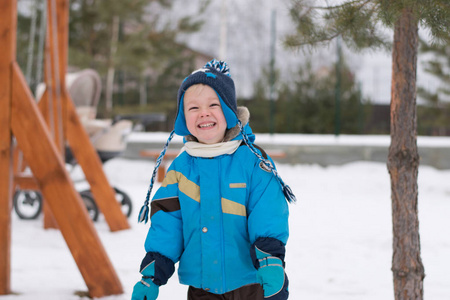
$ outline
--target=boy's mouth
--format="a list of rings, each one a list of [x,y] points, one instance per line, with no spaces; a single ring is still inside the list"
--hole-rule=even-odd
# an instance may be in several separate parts
[[[213,123],[207,123],[199,124],[198,127],[201,128],[209,128],[215,126],[216,123],[212,122]]]

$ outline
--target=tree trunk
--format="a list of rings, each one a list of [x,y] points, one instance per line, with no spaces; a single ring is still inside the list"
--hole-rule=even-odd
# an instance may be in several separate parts
[[[391,99],[391,142],[388,159],[388,168],[391,179],[391,192],[393,223],[393,256],[392,265],[395,299],[423,299],[423,287],[424,269],[420,255],[420,244],[418,210],[418,186],[417,181],[419,161],[417,146],[416,103],[416,75],[418,40],[418,23],[411,9],[405,8],[395,26],[393,52]]]

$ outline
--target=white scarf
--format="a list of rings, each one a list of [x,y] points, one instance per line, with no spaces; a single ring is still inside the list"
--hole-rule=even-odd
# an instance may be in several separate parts
[[[180,152],[186,151],[191,156],[207,158],[214,157],[221,155],[234,153],[242,142],[241,140],[233,140],[231,141],[212,144],[205,144],[197,142],[192,141],[186,142]]]

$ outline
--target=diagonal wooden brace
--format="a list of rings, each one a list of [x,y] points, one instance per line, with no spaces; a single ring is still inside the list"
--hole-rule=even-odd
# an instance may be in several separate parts
[[[104,215],[111,231],[115,231],[129,228],[128,220],[123,213],[119,204],[115,197],[115,191],[110,185],[105,174],[104,174],[101,161],[84,128],[76,112],[74,104],[70,99],[66,99],[67,113],[67,128],[66,137],[68,142],[75,157],[82,168],[86,178],[90,185],[93,196],[100,210]]]
[[[61,232],[89,289],[90,296],[97,297],[124,293],[118,277],[103,247],[81,199],[72,182],[56,146],[34,100],[18,65],[14,62],[12,76],[12,90],[11,125],[12,131],[23,154],[57,222]]]

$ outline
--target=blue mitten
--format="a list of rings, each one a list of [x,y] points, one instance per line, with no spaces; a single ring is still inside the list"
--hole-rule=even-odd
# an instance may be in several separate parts
[[[153,280],[155,272],[155,260],[141,271],[142,277],[141,281],[137,282],[134,286],[132,296],[132,300],[156,300],[158,296],[159,292],[159,286],[154,283]]]
[[[287,300],[289,295],[288,288],[288,279],[284,269],[284,264],[282,258],[284,258],[284,246],[276,239],[265,238],[257,241],[253,246],[252,253],[251,253],[255,263],[255,267],[257,268],[257,277],[264,290],[264,298],[272,300]],[[264,251],[257,247],[259,246],[266,246]],[[265,251],[272,250],[273,254]]]

